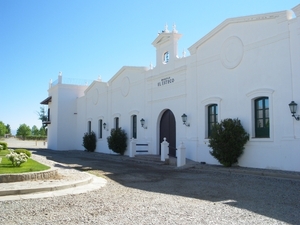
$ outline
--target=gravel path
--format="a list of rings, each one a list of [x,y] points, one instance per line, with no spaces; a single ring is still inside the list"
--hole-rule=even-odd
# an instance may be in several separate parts
[[[189,196],[185,196],[178,191],[178,195],[155,192],[132,188],[121,185],[110,179],[108,185],[98,191],[72,196],[65,196],[57,198],[37,199],[17,201],[0,202],[0,220],[1,224],[299,224],[299,202],[290,198],[300,198],[296,196],[282,195],[282,190],[276,191],[273,186],[268,194],[264,193],[258,196],[256,184],[253,188],[242,187],[243,191],[249,190],[249,192],[244,194],[235,194],[232,198],[222,197],[218,190],[210,190],[203,187],[197,188],[204,191],[206,197],[202,199],[197,198],[198,192],[193,193],[195,197]],[[230,195],[236,192],[240,185],[229,184],[234,188],[228,193],[228,186],[224,191],[224,196]],[[284,184],[278,181],[274,181],[279,183],[279,188],[285,187],[291,192],[288,182]],[[160,180],[158,186],[169,186],[168,181]],[[272,201],[268,198],[278,195],[282,197],[277,198]],[[268,185],[271,181],[261,181],[264,185]],[[236,202],[236,195],[240,195],[240,199]],[[224,182],[224,178],[219,181]],[[174,188],[173,192],[178,188]]]
[[[138,164],[134,164],[124,161],[111,160],[107,157],[102,158],[83,157],[81,153],[77,155],[72,153],[68,158],[60,152],[60,158],[57,153],[51,156],[54,161],[71,165],[91,166],[90,172],[106,178],[108,182],[106,186],[98,190],[83,194],[49,198],[0,202],[0,224],[190,224],[300,224],[300,180],[281,179],[237,174],[227,174],[210,171],[200,171],[192,168],[184,170],[175,170],[167,166],[154,166]]]

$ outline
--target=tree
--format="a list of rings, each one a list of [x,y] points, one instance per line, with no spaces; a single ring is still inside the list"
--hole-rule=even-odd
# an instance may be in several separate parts
[[[39,134],[42,136],[46,136],[47,134],[47,129],[43,126],[42,126],[39,131]]]
[[[5,125],[1,120],[0,123],[0,137],[2,137],[7,133],[7,129]]]
[[[39,130],[35,124],[31,129],[31,134],[35,136],[38,136],[39,134]]]
[[[45,107],[40,107],[40,112],[38,112],[39,118],[39,120],[41,120],[44,127],[47,125],[43,124],[43,122],[48,120],[48,116],[46,112]]]
[[[28,135],[29,136],[31,134],[31,130],[30,127],[25,124],[21,124],[17,130],[17,131],[16,135],[19,136],[21,136],[24,141]]]
[[[214,149],[209,153],[213,156],[224,166],[229,167],[233,164],[238,162],[238,158],[242,155],[244,149],[244,145],[246,144],[249,139],[249,135],[244,129],[239,119],[225,119],[219,123],[217,123],[213,126],[208,146]]]
[[[108,145],[109,149],[113,150],[113,151],[122,155],[124,155],[125,152],[127,147],[127,135],[125,131],[126,130],[122,130],[121,127],[120,128],[112,129],[111,132],[111,136],[107,137]]]
[[[9,124],[7,124],[6,127],[6,132],[7,134],[11,134],[11,129]]]

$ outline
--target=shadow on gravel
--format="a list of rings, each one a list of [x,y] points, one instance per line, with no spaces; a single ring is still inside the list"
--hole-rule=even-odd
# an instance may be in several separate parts
[[[125,156],[112,155],[79,151],[65,151],[35,150],[34,154],[45,156],[49,159],[59,163],[55,166],[82,170],[80,171],[97,170],[103,175],[127,187],[147,191],[198,199],[208,201],[214,204],[226,204],[230,206],[248,210],[264,216],[291,224],[299,224],[300,218],[300,181],[288,180],[247,175],[228,174],[203,171],[192,169],[178,170],[173,167],[165,165],[158,165],[142,164],[128,160],[129,158]],[[246,222],[249,215],[245,215]]]

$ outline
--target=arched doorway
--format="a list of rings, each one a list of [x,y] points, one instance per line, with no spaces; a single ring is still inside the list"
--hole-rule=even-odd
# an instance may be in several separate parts
[[[169,156],[176,157],[176,123],[174,115],[171,110],[167,109],[163,114],[160,121],[160,143],[162,143],[164,136],[169,144]],[[161,153],[161,148],[160,150],[160,155]]]

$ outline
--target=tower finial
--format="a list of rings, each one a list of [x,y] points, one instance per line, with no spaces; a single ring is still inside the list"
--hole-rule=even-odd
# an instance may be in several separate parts
[[[149,66],[150,70],[152,70],[153,69],[153,65],[151,61]]]
[[[178,32],[176,28],[176,24],[174,22],[173,27],[172,33],[173,32],[174,33],[178,33]]]
[[[167,33],[169,33],[168,27],[167,23],[166,23],[164,32]]]

